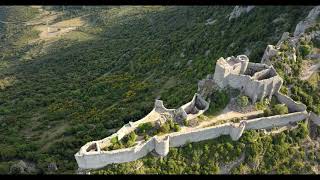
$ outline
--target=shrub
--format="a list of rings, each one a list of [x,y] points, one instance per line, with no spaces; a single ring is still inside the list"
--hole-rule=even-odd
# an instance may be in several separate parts
[[[273,107],[272,111],[274,115],[278,115],[281,114],[279,115],[286,114],[288,113],[288,107],[284,104],[278,104]]]
[[[173,128],[174,131],[177,132],[181,130],[180,126],[177,124],[175,124]]]
[[[7,163],[0,163],[0,174],[5,174],[9,172],[9,164]]]
[[[272,115],[272,111],[268,108],[264,110],[264,116],[266,116],[267,117]]]
[[[247,96],[238,96],[236,100],[237,103],[240,107],[244,107],[248,105],[249,104],[249,100]]]
[[[175,124],[173,121],[174,120],[168,120],[167,122],[169,125],[170,129],[173,129]]]
[[[134,145],[137,138],[137,136],[135,132],[133,130],[132,132],[125,136],[122,140],[125,147],[130,147]]]
[[[282,86],[280,90],[280,92],[286,95],[288,95],[288,88],[284,86]]]
[[[205,115],[215,115],[219,113],[219,112],[225,108],[228,103],[230,99],[230,97],[227,91],[228,90],[218,90],[214,92],[213,92],[210,98],[211,100],[209,107],[209,108],[205,113]]]
[[[307,55],[311,53],[312,47],[311,47],[308,45],[301,45],[299,49],[301,56],[304,57]]]
[[[145,142],[146,141],[150,139],[150,137],[147,133],[144,137]]]
[[[267,99],[267,98],[263,100],[255,103],[255,108],[258,110],[265,110],[269,104],[269,102],[270,104],[269,99]]]
[[[165,134],[170,132],[170,124],[168,123],[164,123],[159,129],[158,133],[164,133]]]
[[[118,137],[116,136],[117,137],[114,137],[109,141],[113,144],[117,144],[118,142]]]
[[[128,141],[136,141],[137,137],[136,133],[133,131],[128,135]]]
[[[147,122],[147,123],[140,124],[137,128],[136,130],[138,134],[144,134],[153,129],[154,126],[153,125],[151,122]]]
[[[189,126],[189,123],[186,118],[185,120],[184,118],[183,123],[184,126]]]

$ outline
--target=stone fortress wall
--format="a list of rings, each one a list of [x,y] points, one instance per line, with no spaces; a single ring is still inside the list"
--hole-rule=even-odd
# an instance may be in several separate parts
[[[250,63],[248,57],[244,55],[242,55],[235,57],[221,58],[217,61],[214,75],[214,79],[217,83],[220,88],[224,88],[228,86],[233,88],[242,90],[248,96],[252,99],[253,103],[266,97],[271,98],[275,93],[279,91],[283,82],[280,76],[278,76],[274,68],[270,66],[263,64],[254,63]]]
[[[276,46],[268,45],[262,58],[261,63],[250,63],[248,58],[244,55],[235,57],[221,58],[217,61],[214,74],[209,74],[206,79],[199,81],[198,86],[198,91],[190,102],[177,109],[168,109],[164,107],[163,101],[159,100],[155,101],[154,109],[146,116],[140,120],[126,124],[115,133],[108,137],[101,140],[89,142],[83,146],[75,155],[79,168],[84,169],[92,169],[101,168],[112,163],[120,163],[133,161],[143,157],[153,151],[162,157],[167,155],[170,147],[177,147],[182,146],[189,142],[197,142],[216,138],[222,135],[229,135],[234,140],[238,140],[241,136],[244,130],[257,129],[268,129],[279,126],[284,126],[288,124],[308,119],[320,127],[320,117],[312,112],[307,113],[305,104],[296,102],[289,97],[278,92],[283,82],[271,65],[270,59],[278,54],[278,50],[280,45],[284,40],[289,38],[289,33],[284,33]],[[176,132],[161,136],[155,136],[144,142],[139,141],[136,146],[128,148],[109,151],[103,151],[101,147],[107,146],[112,138],[117,137],[119,140],[137,128],[140,124],[158,119],[162,120],[164,115],[172,118],[177,121],[184,119],[190,120],[200,115],[209,108],[209,102],[205,101],[203,97],[208,97],[212,92],[212,90],[218,87],[223,88],[228,86],[238,89],[251,98],[253,102],[263,99],[265,97],[270,98],[275,95],[278,101],[287,105],[289,110],[289,114],[258,118],[242,121],[239,123],[229,123],[203,128],[194,129],[184,132]],[[295,29],[294,36],[289,42],[295,45],[300,35],[304,33],[306,29],[314,23],[320,12],[320,6],[316,6],[310,12],[307,18],[299,23]],[[232,12],[230,16],[238,16],[239,6]],[[292,60],[296,60],[295,52],[293,53]],[[251,10],[254,7],[250,7],[247,11]],[[200,92],[199,89],[206,89]]]
[[[280,102],[286,104],[289,110],[289,114],[264,117],[241,121],[240,123],[227,123],[215,126],[203,128],[196,128],[189,131],[180,132],[176,132],[160,136],[155,136],[146,141],[139,141],[136,146],[128,148],[108,151],[102,151],[101,147],[107,146],[112,138],[116,136],[119,140],[139,126],[140,124],[160,118],[163,113],[177,121],[184,118],[188,120],[195,118],[205,112],[209,107],[209,103],[200,94],[196,93],[191,101],[177,109],[168,109],[164,107],[163,101],[159,100],[155,101],[154,109],[145,117],[138,121],[129,123],[125,125],[114,134],[102,140],[90,142],[83,146],[75,155],[79,168],[84,169],[92,169],[101,168],[112,163],[120,163],[133,161],[143,157],[154,150],[159,156],[167,156],[170,147],[177,147],[182,146],[189,142],[197,142],[216,138],[222,135],[229,135],[232,140],[238,140],[241,136],[244,130],[257,129],[270,129],[274,127],[284,126],[289,124],[307,119],[310,115],[316,122],[320,121],[317,116],[308,114],[305,105],[294,101],[289,97],[284,95],[279,92],[283,81],[277,74],[272,66],[256,63],[250,63],[246,55],[241,55],[236,57],[221,58],[217,61],[214,76],[209,78],[215,82],[211,86],[217,85],[221,88],[229,87],[240,89],[243,93],[251,98],[255,102],[265,97],[270,98],[274,95]],[[203,85],[205,81],[202,80],[200,84]]]

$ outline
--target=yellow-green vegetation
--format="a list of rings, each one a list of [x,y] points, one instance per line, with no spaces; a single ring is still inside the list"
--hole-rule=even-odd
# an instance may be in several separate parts
[[[287,87],[283,86],[281,86],[280,91],[282,94],[288,95],[288,91],[289,91]]]
[[[172,132],[176,132],[180,131],[181,128],[180,127],[178,123],[176,123],[172,120],[168,120],[160,126],[158,130],[157,128],[157,135],[161,135],[166,134]]]
[[[134,146],[136,143],[137,136],[133,130],[132,132],[125,136],[119,141],[117,137],[113,137],[110,141],[111,145],[109,146],[107,146],[103,149],[104,151],[113,150],[125,148],[128,148]]]
[[[279,115],[287,114],[288,112],[288,107],[284,104],[278,104],[272,107],[273,108],[268,108],[264,110],[264,116],[268,116]]]
[[[255,108],[258,110],[263,110],[267,109],[269,104],[270,104],[270,100],[268,98],[264,98],[264,99],[255,103]]]
[[[57,173],[74,173],[77,167],[74,155],[86,142],[104,138],[111,134],[108,129],[118,128],[131,121],[139,120],[152,110],[155,98],[159,95],[167,107],[176,108],[189,101],[196,91],[198,79],[202,79],[214,69],[216,59],[243,53],[246,47],[251,50],[250,59],[255,62],[259,62],[267,44],[275,44],[284,31],[292,32],[299,21],[306,16],[312,7],[293,7],[289,6],[257,7],[248,14],[229,21],[227,16],[231,13],[234,7],[230,6],[179,6],[143,7],[137,6],[113,7],[99,6],[81,7],[65,6],[55,7],[45,6],[46,9],[54,8],[58,11],[65,11],[64,19],[92,13],[88,16],[84,17],[89,26],[80,28],[81,33],[71,34],[71,40],[78,37],[86,39],[85,41],[70,41],[65,37],[56,42],[42,56],[35,56],[33,61],[24,61],[25,52],[29,51],[29,46],[19,41],[20,37],[24,42],[27,36],[34,33],[27,27],[17,24],[0,24],[0,54],[1,64],[0,79],[12,76],[17,79],[12,86],[1,90],[0,123],[0,144],[1,148],[0,157],[3,166],[16,159],[24,159],[35,163],[42,173],[47,173],[49,163],[56,162],[58,169]],[[4,21],[28,21],[38,14],[37,10],[30,7],[14,6],[12,7],[0,7],[0,19]],[[216,103],[209,112],[213,113],[219,110],[227,101],[227,94],[215,97]],[[212,145],[212,153],[221,152],[231,155],[237,148],[231,148],[226,142],[220,142],[222,147],[229,146],[230,151],[216,150],[216,144]],[[163,89],[160,93],[156,94],[170,78],[174,78],[175,85]],[[203,165],[195,161],[186,172],[197,170]],[[212,161],[204,168],[208,172],[218,166]],[[282,23],[270,23],[282,14],[286,14]],[[209,18],[216,19],[215,25],[204,25]],[[225,159],[224,154],[217,153],[216,158]],[[199,156],[198,151],[188,150],[189,153],[196,153],[195,158]],[[37,48],[41,49],[41,44],[32,44]],[[206,56],[207,49],[212,51]],[[315,98],[313,102],[320,102]],[[88,34],[89,39],[83,33]],[[183,51],[184,57],[180,56]]]
[[[279,115],[288,114],[288,108],[286,104],[280,104],[276,97],[273,96],[270,103],[268,100],[264,100],[264,101],[263,105],[260,104],[261,111],[262,110],[264,110],[264,116],[266,117],[275,115]],[[259,108],[259,105],[258,106]]]
[[[265,98],[262,100],[255,103],[255,108],[258,110],[263,110],[264,112],[263,116],[267,116],[280,115],[287,114],[289,113],[288,108],[285,104],[281,104],[277,99],[277,98],[273,96],[271,100],[271,101],[267,98]]]
[[[146,123],[140,124],[137,128],[136,130],[135,130],[138,135],[145,135],[151,133],[149,132],[155,129],[155,127],[154,123],[150,122],[148,122]]]
[[[315,88],[320,87],[320,72],[316,72],[318,73],[313,73],[308,80],[308,81],[310,84],[311,85]]]
[[[139,136],[143,136],[146,139],[150,139],[148,138],[157,135],[161,135],[173,132],[177,132],[181,129],[179,124],[175,122],[171,119],[168,119],[158,127],[154,124],[156,123],[149,122],[145,123],[139,125],[135,131]]]
[[[244,95],[241,95],[237,97],[236,102],[240,107],[244,107],[248,105],[249,103],[249,98],[248,97]]]
[[[302,60],[309,54],[310,54],[314,46],[317,47],[316,39],[308,42],[304,40],[299,40],[300,48],[298,49],[296,61],[290,60],[286,57],[282,57],[281,60],[271,62],[275,68],[284,81],[283,86],[281,90],[284,94],[288,94],[288,87],[291,86],[290,91],[290,96],[293,100],[301,102],[307,106],[307,110],[312,111],[320,115],[320,95],[319,97],[320,86],[315,84],[312,80],[308,81],[301,80],[298,78],[302,70]],[[293,73],[284,73],[285,66],[289,66]],[[292,48],[284,49],[280,49],[282,55],[287,54],[286,52]],[[284,44],[288,44],[288,42],[284,42]],[[317,77],[315,75],[313,78]]]
[[[3,90],[8,87],[13,86],[14,83],[16,79],[14,78],[16,77],[10,76],[8,77],[3,78],[5,79],[0,79],[0,90]]]

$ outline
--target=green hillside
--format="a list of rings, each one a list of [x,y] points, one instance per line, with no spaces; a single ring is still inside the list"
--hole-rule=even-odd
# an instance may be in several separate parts
[[[250,61],[259,62],[267,45],[276,43],[285,31],[292,32],[298,22],[306,16],[312,7],[286,6],[269,6],[257,7],[248,13],[230,21],[228,17],[234,6],[160,6],[84,7],[45,7],[49,11],[63,12],[65,14],[54,21],[82,16],[87,24],[49,44],[49,49],[42,40],[30,45],[30,40],[38,38],[39,34],[30,26],[26,27],[22,23],[8,24],[0,23],[0,48],[0,149],[0,173],[8,173],[11,165],[21,159],[35,163],[42,173],[48,173],[48,164],[52,162],[57,163],[58,173],[75,173],[77,166],[74,155],[84,143],[111,135],[110,129],[118,128],[128,122],[137,120],[145,115],[153,108],[154,100],[159,96],[164,102],[166,107],[175,108],[191,100],[197,88],[197,81],[214,72],[215,62],[218,58],[250,52]],[[36,17],[39,11],[30,7],[0,7],[0,21],[26,21]],[[208,19],[215,20],[214,24],[206,25]],[[31,53],[30,58],[26,59],[26,53]],[[167,173],[182,172],[168,170]],[[240,142],[233,145],[237,148]]]

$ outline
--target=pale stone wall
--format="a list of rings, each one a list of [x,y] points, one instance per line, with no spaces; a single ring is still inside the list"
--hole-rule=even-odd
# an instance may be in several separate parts
[[[238,126],[238,124],[232,124],[230,128],[230,136],[233,141],[235,141],[239,139],[242,135],[243,131],[245,130],[246,122],[247,121],[241,121]]]
[[[245,128],[246,130],[251,129],[268,129],[279,126],[284,126],[290,123],[301,121],[307,118],[308,117],[308,113],[305,111],[303,112],[297,112],[283,115],[279,115],[267,117],[264,117],[246,121],[247,123]]]
[[[156,136],[155,139],[155,151],[161,156],[166,156],[169,152],[169,151],[170,143],[169,145],[170,140],[169,136],[164,137],[166,138],[160,139]]]
[[[232,57],[228,57],[227,59],[221,58],[217,61],[214,76],[215,83],[217,83],[220,88],[223,88],[229,86],[233,88],[242,90],[245,94],[251,98],[252,102],[263,99],[265,97],[271,98],[273,94],[278,92],[281,86],[283,81],[280,76],[278,76],[274,68],[270,66],[263,64],[254,63],[250,63],[248,58],[244,55],[240,55],[236,58]]]
[[[294,36],[298,36],[304,33],[307,28],[308,28],[315,23],[316,23],[316,18],[319,17],[320,11],[320,6],[317,6],[315,7],[310,11],[308,15],[304,20],[299,22],[296,27],[294,32]]]
[[[221,58],[217,60],[214,73],[214,82],[221,88],[223,88],[227,86],[228,82],[229,81],[225,78],[230,74],[229,69],[223,68],[228,65],[226,63],[224,59],[224,58],[221,57]]]
[[[188,115],[186,116],[187,120],[189,120],[193,119],[204,113],[209,107],[209,103],[202,98],[200,94],[197,94],[196,92],[191,101],[181,106],[181,107],[186,114]],[[193,114],[188,112],[192,112],[193,111],[197,112]],[[198,107],[200,106],[201,108]]]
[[[266,65],[271,65],[271,58],[278,54],[279,50],[274,46],[272,45],[268,45],[261,60],[261,63],[268,64]]]
[[[188,132],[181,132],[173,133],[169,135],[170,139],[170,147],[178,147],[183,145],[187,143],[188,142],[197,142],[210,139],[216,138],[220,136],[221,135],[225,135],[229,134],[230,129],[230,125],[228,124],[223,124],[225,125],[220,125],[213,127],[204,128],[200,129],[192,130]]]
[[[171,133],[161,137],[155,136],[144,142],[140,141],[135,147],[109,151],[102,151],[101,148],[107,146],[110,141],[113,137],[117,137],[119,140],[137,128],[139,124],[159,119],[162,113],[166,113],[173,116],[176,120],[179,117],[190,119],[194,118],[205,112],[209,107],[209,102],[205,101],[202,96],[196,93],[193,97],[191,101],[176,109],[168,109],[163,106],[163,101],[159,100],[155,101],[154,109],[145,117],[135,122],[130,122],[124,126],[111,136],[98,141],[92,141],[83,146],[75,155],[79,168],[90,169],[102,168],[108,164],[115,163],[120,163],[133,161],[143,157],[154,150],[161,156],[166,156],[169,151],[169,147],[176,147],[181,146],[189,142],[197,142],[216,138],[222,135],[230,135],[232,140],[238,140],[241,136],[244,130],[255,129],[268,129],[278,126],[284,126],[291,123],[301,121],[309,117],[316,123],[320,124],[320,118],[314,114],[308,114],[304,104],[293,101],[291,98],[279,93],[283,80],[278,76],[273,67],[264,64],[250,63],[248,59],[244,54],[236,57],[220,58],[217,62],[213,79],[215,84],[222,88],[229,86],[241,90],[254,101],[266,97],[271,98],[274,94],[281,103],[286,104],[292,113],[284,115],[280,115],[258,118],[237,123],[227,123],[211,127],[197,129],[193,129],[188,131]]]
[[[166,156],[169,151],[169,147],[177,147],[185,145],[188,142],[197,142],[216,138],[222,135],[229,135],[234,140],[238,140],[241,136],[244,130],[255,129],[268,129],[279,126],[284,126],[290,123],[301,121],[308,117],[308,113],[306,111],[302,112],[297,112],[289,114],[258,118],[234,124],[232,123],[228,123],[211,127],[196,129],[186,132],[178,132],[169,134],[164,137],[158,137],[156,136],[143,143],[142,143],[130,148],[116,150],[110,151],[88,152],[85,154],[81,154],[78,152],[75,157],[80,168],[85,169],[93,169],[100,168],[112,163],[120,163],[134,161],[145,156],[150,152],[154,150],[161,156]]]
[[[239,75],[231,74],[227,77],[230,87],[237,89],[243,90],[245,94],[251,98],[253,102],[255,102],[264,98],[265,97],[271,98],[273,94],[274,94],[279,91],[280,88],[282,84],[282,80],[280,77],[276,76],[272,78],[266,79],[259,81],[252,79],[250,76],[246,75]]]
[[[167,112],[171,114],[172,112],[173,114],[174,109],[168,109],[164,107],[163,102],[162,100],[157,100],[155,101],[154,110],[159,113],[163,113]]]
[[[114,150],[112,151],[106,151],[96,152],[84,154],[78,154],[80,153],[75,154],[75,157],[77,161],[79,168],[84,169],[94,169],[101,168],[109,164],[114,163],[122,163],[127,162],[134,161],[142,157],[143,157],[153,150],[155,146],[155,142],[153,137],[147,141],[146,142],[136,146],[130,148]]]
[[[309,119],[317,125],[320,126],[320,117],[315,114],[316,113],[310,112],[309,117]]]
[[[289,97],[280,93],[281,92],[279,92],[274,95],[277,97],[278,101],[282,103],[287,105],[290,112],[301,112],[306,110],[307,109],[306,105],[302,104],[304,103],[296,102]]]

